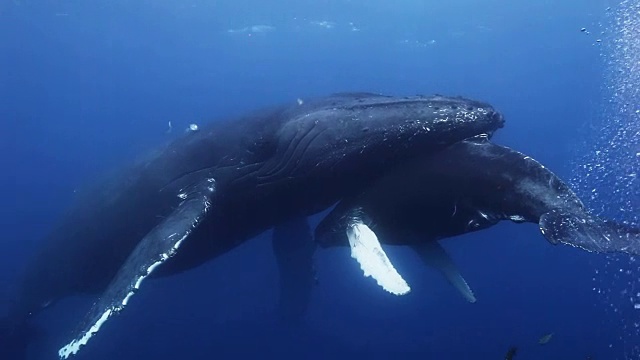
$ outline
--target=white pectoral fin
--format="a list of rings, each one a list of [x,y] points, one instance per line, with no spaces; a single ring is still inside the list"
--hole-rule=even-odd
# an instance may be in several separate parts
[[[370,276],[374,278],[378,284],[385,290],[396,295],[402,295],[406,294],[410,291],[410,287],[394,267],[383,250],[379,241],[375,233],[366,225],[361,221],[356,219],[347,227],[347,234],[351,250],[351,256],[360,264],[365,276]]]
[[[159,266],[174,255],[182,243],[202,220],[210,209],[212,195],[215,191],[215,181],[208,177],[192,185],[180,192],[179,198],[183,200],[176,209],[142,239],[119,270],[98,301],[92,306],[83,323],[74,334],[73,340],[59,350],[58,354],[61,359],[65,359],[77,353],[90,339],[110,317],[122,311],[139,288],[142,282],[146,278]]]
[[[468,284],[459,271],[451,258],[437,241],[427,241],[419,245],[414,246],[414,248],[424,263],[439,270],[447,279],[460,293],[465,299],[472,303],[476,302],[475,296]]]

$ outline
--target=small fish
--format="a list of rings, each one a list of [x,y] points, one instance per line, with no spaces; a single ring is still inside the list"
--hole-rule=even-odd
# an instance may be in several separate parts
[[[517,354],[517,347],[513,346],[512,347],[511,346],[505,356],[505,360],[513,360],[514,358]]]
[[[551,339],[553,337],[554,333],[550,333],[548,334],[543,336],[539,339],[539,343],[540,345],[544,345],[548,343]]]

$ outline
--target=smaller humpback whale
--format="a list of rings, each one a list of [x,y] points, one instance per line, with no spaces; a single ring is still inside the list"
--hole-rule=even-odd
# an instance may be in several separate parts
[[[6,318],[0,320],[0,358],[24,359],[32,332],[29,328],[34,317],[44,308],[67,296],[81,293],[101,294],[67,344],[61,347],[58,354],[61,359],[73,356],[97,333],[106,321],[123,310],[147,278],[173,275],[194,268],[227,252],[246,241],[274,227],[274,253],[280,257],[288,246],[304,259],[278,259],[283,288],[282,307],[289,301],[300,303],[283,317],[294,317],[305,309],[311,269],[311,252],[303,242],[309,238],[308,229],[295,220],[321,212],[404,162],[480,133],[490,133],[503,126],[503,116],[488,104],[458,97],[424,96],[399,97],[365,93],[333,95],[259,111],[240,118],[213,122],[182,134],[174,141],[80,196],[43,243],[42,247],[27,266],[14,304]],[[303,243],[297,248],[282,240],[288,231],[297,234]],[[292,291],[297,286],[303,291]]]
[[[640,255],[640,231],[634,226],[601,219],[590,214],[576,194],[557,176],[534,159],[512,149],[492,143],[487,136],[478,136],[454,144],[437,153],[427,155],[406,163],[359,193],[340,202],[321,222],[315,230],[315,239],[321,247],[348,245],[352,246],[352,256],[358,260],[367,274],[373,272],[370,268],[377,267],[382,276],[393,269],[389,261],[382,257],[378,237],[387,245],[408,245],[415,249],[424,262],[439,269],[467,300],[474,302],[475,296],[443,248],[439,245],[438,240],[488,228],[502,220],[537,223],[544,237],[552,244],[563,243],[593,252],[619,252]],[[375,247],[371,254],[361,252]]]

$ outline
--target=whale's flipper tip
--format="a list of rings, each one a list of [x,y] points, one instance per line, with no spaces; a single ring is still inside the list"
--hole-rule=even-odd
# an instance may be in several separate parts
[[[553,210],[542,215],[539,224],[542,233],[548,241],[554,244],[562,243],[583,249],[592,252],[604,253],[609,252],[620,252],[635,255],[640,255],[640,230],[630,225],[603,220],[585,213],[578,214],[557,210]]]
[[[182,190],[176,195],[182,200],[175,210],[143,238],[119,270],[98,301],[94,304],[83,323],[74,334],[74,339],[58,350],[59,359],[66,359],[74,355],[99,331],[101,327],[109,318],[123,310],[142,283],[153,271],[176,253],[181,244],[202,220],[210,208],[212,195],[215,191],[215,182],[211,177],[197,182]]]

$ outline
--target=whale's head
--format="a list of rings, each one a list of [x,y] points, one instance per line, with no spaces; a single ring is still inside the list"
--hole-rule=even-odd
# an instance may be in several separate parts
[[[318,169],[324,174],[336,174],[371,177],[404,160],[438,150],[458,141],[481,134],[491,134],[504,125],[504,117],[489,104],[461,97],[425,96],[396,97],[365,93],[352,94],[339,94],[293,108],[288,116],[289,120],[281,130],[280,139],[287,139],[282,149],[292,161],[287,161],[289,165],[307,171]]]
[[[394,147],[403,144],[409,147],[413,144],[439,147],[483,133],[490,135],[504,125],[504,116],[487,103],[461,97],[448,97],[439,95],[425,96],[398,97],[369,94],[358,94],[354,95],[343,95],[340,102],[336,102],[334,106],[327,106],[323,111],[330,113],[332,120],[328,127],[332,129],[335,138],[345,137],[361,146],[370,145],[379,140],[388,143],[387,147]]]

